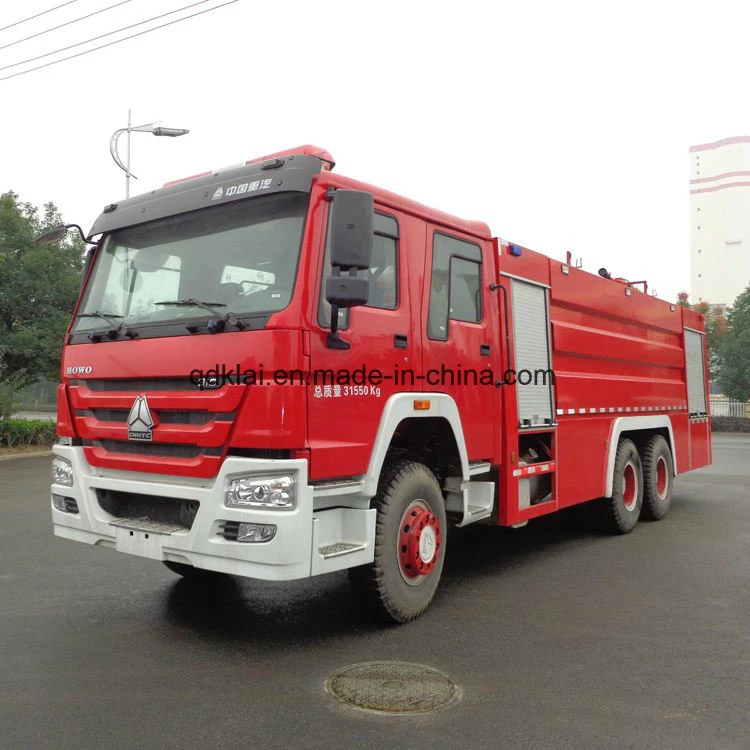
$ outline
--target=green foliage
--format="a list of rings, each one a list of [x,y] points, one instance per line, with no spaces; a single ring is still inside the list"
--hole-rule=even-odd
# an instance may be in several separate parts
[[[750,400],[750,285],[746,290],[738,296],[728,314],[728,330],[722,345],[722,365],[719,381],[722,390],[728,397],[742,401]]]
[[[17,410],[20,403],[20,395],[21,391],[26,384],[25,373],[15,373],[0,380],[0,420],[8,418]]]
[[[9,419],[0,419],[0,447],[23,447],[32,445],[51,446],[55,440],[55,423],[51,421],[39,420]]]
[[[47,247],[36,247],[35,237],[54,226],[63,223],[60,213],[52,203],[45,203],[41,215],[35,206],[19,201],[15,192],[0,194],[0,378],[25,371],[27,383],[43,376],[58,380],[63,340],[79,291],[85,247],[81,240],[71,233],[59,242]]]

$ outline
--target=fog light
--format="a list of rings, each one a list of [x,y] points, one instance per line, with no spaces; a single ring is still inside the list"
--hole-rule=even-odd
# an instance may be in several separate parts
[[[59,511],[67,513],[77,514],[79,511],[77,502],[74,498],[53,494],[52,497],[52,501],[53,507]]]
[[[244,523],[240,523],[237,534],[237,541],[242,542],[267,542],[275,537],[277,529],[276,525],[270,524]]]

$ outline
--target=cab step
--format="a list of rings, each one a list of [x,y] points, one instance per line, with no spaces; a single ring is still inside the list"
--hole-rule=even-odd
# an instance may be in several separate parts
[[[495,482],[465,481],[460,477],[447,477],[443,488],[446,494],[446,510],[450,513],[459,515],[460,519],[456,526],[461,527],[489,518],[493,512],[495,496]],[[485,474],[490,469],[483,466],[475,474]]]
[[[364,550],[366,546],[365,544],[357,543],[338,542],[330,545],[323,546],[318,549],[319,554],[325,559],[328,559]]]

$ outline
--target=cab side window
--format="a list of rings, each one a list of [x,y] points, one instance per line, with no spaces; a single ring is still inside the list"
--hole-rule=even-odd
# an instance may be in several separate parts
[[[482,320],[481,297],[481,248],[475,244],[436,232],[433,238],[433,255],[428,323],[428,337],[437,340],[447,340],[448,334],[449,320],[477,323]]]
[[[366,306],[380,309],[395,310],[398,305],[398,223],[394,217],[375,212],[373,224],[374,233],[373,250],[370,268],[360,274],[368,277],[370,281],[368,302]],[[330,264],[330,231],[326,239],[323,274],[318,312],[318,322],[323,327],[330,327],[330,306],[325,297],[326,282],[332,271]],[[348,310],[339,310],[339,327],[345,330],[348,326]]]

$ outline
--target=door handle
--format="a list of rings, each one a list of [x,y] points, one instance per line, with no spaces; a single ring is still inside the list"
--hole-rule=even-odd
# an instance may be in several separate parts
[[[408,339],[407,335],[403,334],[394,334],[394,347],[397,348],[404,349],[408,348]]]
[[[486,344],[481,344],[480,347],[480,355],[483,356],[490,356],[491,350],[491,349],[490,345]]]

